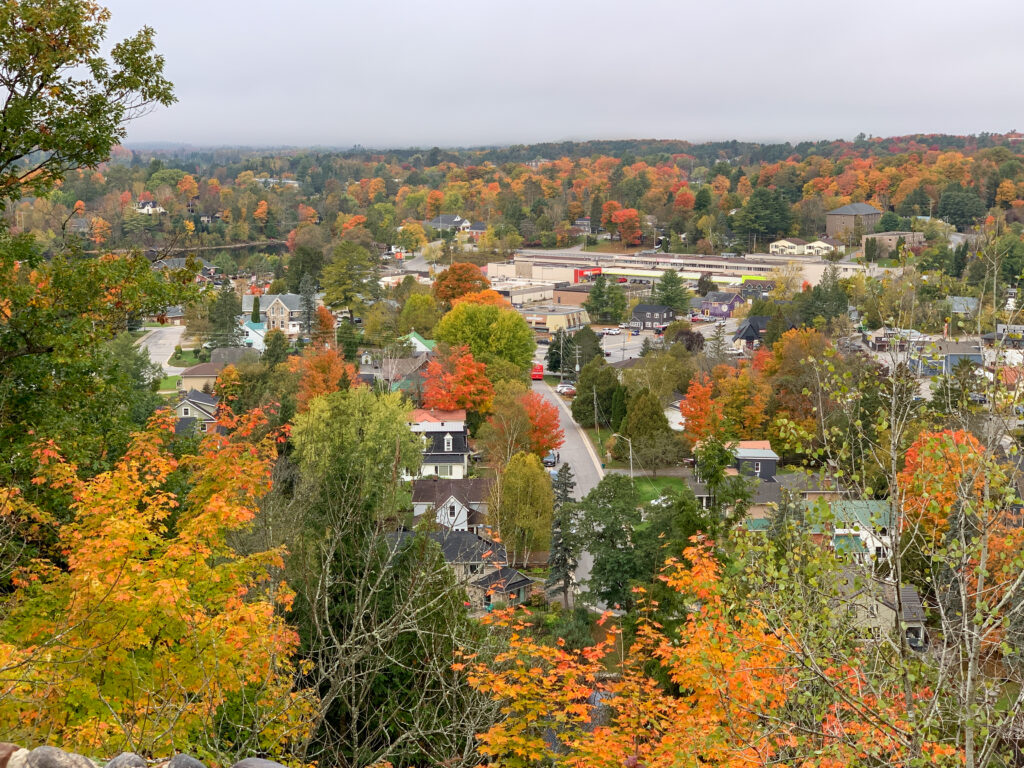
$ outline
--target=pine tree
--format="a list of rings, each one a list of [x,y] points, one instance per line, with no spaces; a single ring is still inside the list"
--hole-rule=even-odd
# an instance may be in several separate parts
[[[571,466],[563,463],[552,482],[552,486],[554,497],[554,502],[557,510],[572,501],[576,485],[573,472]]]
[[[309,336],[311,333],[313,322],[316,312],[316,284],[314,278],[308,273],[303,275],[299,285],[300,303],[300,307],[302,314],[302,328],[304,336]]]
[[[677,312],[682,312],[688,308],[689,300],[689,294],[678,272],[673,269],[666,269],[655,285],[652,292],[652,299],[654,303],[670,307]]]
[[[627,412],[627,391],[626,387],[620,385],[615,391],[612,398],[611,411],[611,427],[615,432],[619,430]]]
[[[258,294],[253,297],[253,304],[251,318],[250,318],[252,323],[256,324],[260,323],[261,310],[260,309],[260,298]]]

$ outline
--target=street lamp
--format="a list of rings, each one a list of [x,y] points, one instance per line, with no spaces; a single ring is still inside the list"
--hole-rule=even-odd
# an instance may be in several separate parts
[[[614,433],[612,437],[620,438],[626,440],[628,444],[629,450],[630,474],[631,482],[634,478],[633,465],[633,455],[632,442],[630,438],[624,436],[619,433]]]

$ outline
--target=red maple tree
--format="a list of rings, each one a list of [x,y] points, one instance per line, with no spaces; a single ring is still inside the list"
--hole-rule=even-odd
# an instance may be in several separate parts
[[[494,396],[494,388],[486,373],[486,364],[476,361],[467,346],[451,347],[447,353],[433,360],[428,364],[425,378],[423,400],[424,407],[442,410],[464,409],[483,413],[489,410]]]

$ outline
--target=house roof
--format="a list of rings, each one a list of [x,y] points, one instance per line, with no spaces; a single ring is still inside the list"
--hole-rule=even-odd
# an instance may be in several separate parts
[[[487,502],[494,480],[490,478],[447,479],[433,477],[415,480],[412,484],[412,503],[430,503],[436,505],[453,496],[467,506]]]
[[[742,339],[747,340],[757,340],[761,338],[766,330],[770,318],[766,316],[752,316],[745,319],[739,326],[733,336],[733,341]]]
[[[256,360],[256,354],[250,347],[224,347],[211,350],[211,363],[225,366],[237,363],[247,356],[252,359]]]
[[[426,445],[423,452],[425,457],[429,456],[429,463],[447,463],[445,457],[451,457],[455,463],[461,463],[463,456],[469,452],[468,443],[468,437],[465,431],[453,430],[449,432],[440,431],[425,433]],[[452,440],[452,446],[450,450],[445,450],[445,439],[449,435]]]
[[[642,312],[646,313],[647,312],[664,314],[669,313],[674,313],[674,310],[670,307],[663,305],[639,304],[633,310],[634,315]]]
[[[831,502],[830,507],[833,518],[833,523],[836,528],[857,528],[865,530],[873,530],[877,528],[884,528],[891,529],[893,525],[892,509],[888,500],[836,500]]]
[[[390,381],[397,382],[408,377],[426,364],[431,357],[431,353],[427,352],[410,358],[386,359],[381,363],[381,376]]]
[[[426,339],[420,334],[414,331],[412,331],[403,338],[418,342],[422,346],[431,351],[435,349],[437,342],[433,340]]]
[[[408,423],[429,423],[456,422],[465,422],[466,418],[466,410],[462,409],[447,411],[431,409],[414,409],[410,414],[407,420]]]
[[[183,377],[201,377],[218,376],[225,366],[218,363],[208,362],[206,363],[201,363],[184,370],[181,375]]]
[[[468,231],[473,232],[485,232],[487,228],[487,224],[480,222],[474,222],[469,227]]]
[[[979,300],[977,297],[955,296],[949,296],[948,300],[950,307],[950,312],[954,314],[972,314],[977,311],[979,304]]]
[[[444,559],[449,563],[468,563],[491,562],[498,564],[506,562],[506,552],[502,545],[488,540],[474,533],[445,529],[447,530],[429,532],[425,535],[439,545]],[[413,531],[403,531],[388,535],[388,539],[397,549],[405,545],[418,534]]]
[[[739,441],[733,450],[733,454],[737,460],[773,460],[778,461],[779,457],[771,448],[769,441]]]
[[[736,299],[742,298],[738,294],[729,292],[718,291],[714,291],[708,293],[703,299],[704,302],[715,303],[728,303]]]
[[[860,202],[851,203],[827,212],[826,215],[856,215],[881,214],[881,211],[868,204]]]
[[[925,610],[919,595],[914,587],[909,585],[899,587],[899,596],[903,611],[903,622],[923,623],[926,618]],[[881,601],[894,610],[896,610],[896,592],[895,585],[887,584]]]
[[[205,393],[199,390],[191,389],[180,399],[179,404],[189,401],[198,405],[206,406],[214,408],[219,404],[219,398],[213,395]]]
[[[301,311],[301,294],[287,293],[285,294],[265,294],[259,297],[261,313],[265,313],[269,306],[278,300],[290,311]],[[255,297],[253,294],[244,294],[242,297],[242,308],[243,314],[251,314]],[[324,294],[321,292],[315,295],[315,300],[318,302],[322,301]]]
[[[183,417],[176,420],[174,424],[174,435],[190,435],[195,432],[198,421],[196,417]]]
[[[501,594],[510,594],[528,585],[532,584],[532,580],[513,568],[502,567],[473,582],[474,586]]]

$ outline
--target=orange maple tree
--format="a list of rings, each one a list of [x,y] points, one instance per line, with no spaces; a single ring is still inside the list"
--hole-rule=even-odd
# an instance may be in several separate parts
[[[529,611],[523,608],[497,612],[483,620],[511,631],[508,648],[488,664],[471,658],[456,663],[456,669],[469,668],[469,684],[502,704],[502,720],[480,735],[480,753],[494,766],[524,766],[551,763],[577,768],[635,766],[678,766],[682,755],[700,756],[698,765],[743,766],[768,764],[777,751],[781,737],[765,725],[786,705],[785,686],[791,673],[783,646],[755,610],[739,611],[728,599],[709,543],[699,542],[684,551],[682,560],[669,559],[661,579],[695,606],[677,631],[667,632],[651,618],[653,606],[639,586],[641,607],[633,643],[624,655],[616,679],[603,674],[620,636],[614,628],[606,641],[576,653],[566,650],[561,639],[555,647],[543,645],[529,633]],[[651,675],[656,664],[681,693],[672,694]]]
[[[424,380],[423,395],[423,407],[441,410],[464,409],[484,414],[490,410],[494,394],[494,388],[486,373],[486,364],[476,361],[466,345],[451,348],[428,363]]]
[[[502,306],[507,307],[511,306],[510,302],[500,294],[490,288],[485,290],[477,291],[464,294],[453,299],[451,303],[453,307],[461,303]]]
[[[695,443],[705,438],[715,430],[717,423],[717,415],[712,408],[712,397],[713,385],[710,380],[702,376],[694,376],[679,407],[684,427],[685,434]]]
[[[357,372],[354,366],[346,362],[335,348],[327,348],[320,350],[307,350],[302,356],[291,358],[289,362],[291,370],[299,376],[296,400],[298,413],[303,413],[307,411],[312,400],[320,396],[348,388],[356,382]]]
[[[480,268],[472,264],[460,262],[455,262],[435,279],[433,289],[435,297],[439,302],[449,305],[456,299],[466,294],[480,292],[490,288],[490,284]]]
[[[625,208],[613,212],[611,216],[611,221],[618,230],[622,243],[629,245],[635,245],[639,244],[641,235],[641,230],[638,210],[634,208]]]
[[[209,725],[225,707],[244,714],[235,725],[257,735],[260,744],[287,751],[291,739],[299,739],[313,708],[313,693],[292,691],[298,636],[281,617],[293,596],[270,575],[284,565],[279,549],[241,556],[227,538],[251,525],[260,498],[270,489],[270,471],[277,454],[274,436],[266,433],[264,415],[258,411],[236,418],[225,413],[217,430],[206,435],[194,456],[175,459],[173,415],[165,411],[153,418],[146,430],[135,435],[124,457],[109,471],[83,481],[51,442],[38,447],[39,483],[67,494],[72,520],[57,532],[68,565],[63,569],[37,561],[16,575],[17,594],[0,638],[0,720],[27,738],[51,739],[82,752],[114,753],[129,747],[144,754],[165,754],[182,747],[204,754]],[[168,486],[173,473],[180,479]]]
[[[328,349],[334,349],[336,345],[335,318],[328,308],[322,305],[317,308],[316,315],[311,333],[311,342],[314,347],[319,350]]]

